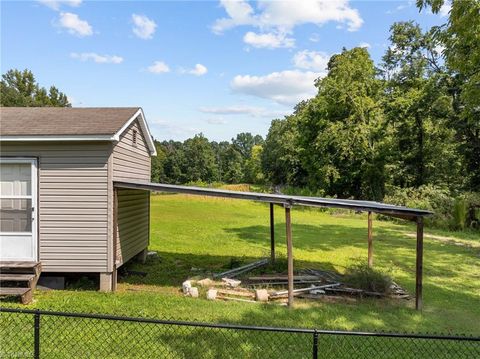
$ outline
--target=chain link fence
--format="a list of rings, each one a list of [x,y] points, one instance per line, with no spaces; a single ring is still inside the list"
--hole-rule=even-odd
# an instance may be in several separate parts
[[[0,358],[263,358],[408,358],[480,358],[480,337],[354,332],[233,325],[99,315],[0,308]]]

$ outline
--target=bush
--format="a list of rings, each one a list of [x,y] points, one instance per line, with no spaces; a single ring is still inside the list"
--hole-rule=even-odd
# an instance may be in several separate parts
[[[356,263],[356,264],[349,266],[346,271],[344,278],[345,283],[349,285],[354,288],[358,288],[370,292],[385,293],[385,294],[389,293],[392,284],[392,280],[389,276],[382,272],[370,267],[364,263]]]
[[[394,187],[389,189],[387,194],[384,199],[385,203],[429,210],[435,213],[431,216],[425,218],[426,225],[446,229],[462,230],[466,228],[480,229],[480,193],[472,192],[466,192],[459,194],[452,194],[446,189],[430,185],[426,185],[418,188],[402,188]]]

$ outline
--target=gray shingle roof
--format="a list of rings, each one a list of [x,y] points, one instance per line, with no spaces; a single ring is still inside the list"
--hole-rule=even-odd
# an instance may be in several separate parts
[[[47,107],[0,107],[0,132],[1,136],[39,136],[46,135],[50,136],[81,135],[114,135],[139,109],[138,107],[112,108],[69,108]]]

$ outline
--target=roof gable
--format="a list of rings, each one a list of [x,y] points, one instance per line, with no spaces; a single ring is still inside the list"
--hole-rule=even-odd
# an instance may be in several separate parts
[[[1,125],[1,141],[49,141],[60,140],[64,141],[83,140],[89,140],[118,141],[121,134],[134,120],[138,120],[151,154],[156,155],[155,145],[152,138],[142,109],[138,107],[114,108],[69,108],[47,107],[0,107]]]

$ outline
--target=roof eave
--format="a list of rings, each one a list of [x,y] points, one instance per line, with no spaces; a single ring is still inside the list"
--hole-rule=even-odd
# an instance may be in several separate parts
[[[0,141],[10,141],[8,142],[17,141],[115,141],[114,137],[111,135],[13,135],[11,136],[0,136]]]

